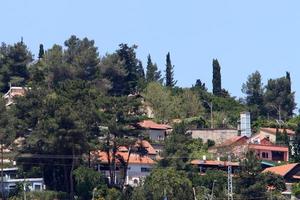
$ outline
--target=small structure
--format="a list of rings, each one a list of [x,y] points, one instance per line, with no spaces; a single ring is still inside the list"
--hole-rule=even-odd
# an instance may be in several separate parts
[[[6,102],[6,106],[8,106],[14,103],[13,99],[15,98],[13,97],[20,96],[24,96],[27,89],[26,87],[12,87],[10,84],[10,89],[8,91],[3,97],[4,98]]]
[[[172,128],[172,127],[166,124],[159,124],[151,120],[145,120],[143,121],[138,123],[137,126],[142,129],[143,129],[145,134],[149,137],[151,141],[161,141],[165,140],[166,137],[169,132],[171,132]]]
[[[225,141],[227,140],[235,137],[238,136],[238,130],[236,129],[198,129],[196,130],[191,130],[187,131],[190,132],[193,139],[198,139],[200,138],[204,141],[202,142],[206,142],[209,140],[213,140],[217,146],[218,145],[222,144]]]
[[[195,165],[199,167],[199,170],[201,174],[206,174],[204,173],[208,170],[220,170],[226,172],[227,172],[229,164],[232,168],[233,172],[236,172],[240,170],[240,166],[239,162],[232,162],[216,160],[192,160],[191,163],[193,165]]]
[[[300,181],[300,164],[298,163],[293,163],[291,164],[287,164],[279,166],[271,167],[265,169],[262,173],[265,173],[270,172],[281,176],[284,178],[287,190],[281,193],[292,199],[291,198],[292,193],[291,192],[292,184]]]
[[[250,112],[242,112],[240,115],[240,126],[241,136],[251,137],[251,123]]]

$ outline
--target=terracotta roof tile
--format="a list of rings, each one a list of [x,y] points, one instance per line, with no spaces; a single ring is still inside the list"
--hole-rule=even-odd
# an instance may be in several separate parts
[[[241,139],[247,139],[247,137],[245,136],[235,136],[226,140],[221,144],[219,145],[220,147],[229,146],[233,145],[233,144],[238,142],[241,141],[243,140]],[[246,140],[243,142],[246,143]]]
[[[171,129],[172,127],[168,125],[164,124],[159,124],[151,120],[145,120],[143,121],[138,123],[138,125],[142,128],[149,129],[153,129],[164,130]]]
[[[249,149],[261,150],[265,150],[276,151],[288,152],[288,147],[284,146],[273,145],[269,145],[255,144],[249,144]]]
[[[278,130],[275,128],[262,128],[259,130],[266,132],[271,133],[269,134],[274,134],[275,135],[276,134],[276,130]],[[290,135],[295,135],[295,131],[294,131],[290,129],[286,129],[287,134]],[[278,129],[281,133],[282,132],[285,130],[283,129]]]
[[[148,154],[152,155],[156,155],[157,153],[155,149],[153,147],[148,141],[144,140],[140,141],[138,141],[136,142],[136,146],[138,145],[142,145],[148,152]]]
[[[153,164],[155,163],[150,157],[146,156],[141,156],[137,154],[131,154],[129,158],[129,164]],[[108,160],[107,153],[103,151],[98,151],[100,152],[95,152],[94,155],[97,156],[102,163],[108,163]],[[129,155],[128,152],[117,152],[117,154],[115,155],[122,157],[125,161],[127,160]],[[118,159],[117,162],[119,163]],[[111,157],[110,159],[112,159]]]
[[[263,173],[270,172],[277,174],[281,176],[284,176],[296,166],[299,164],[297,163],[291,163],[293,164],[288,164],[279,166],[266,168],[267,169],[263,170]]]

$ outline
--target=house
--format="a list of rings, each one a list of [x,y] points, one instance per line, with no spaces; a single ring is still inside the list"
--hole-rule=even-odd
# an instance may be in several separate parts
[[[248,137],[244,136],[235,136],[226,140],[221,144],[213,146],[214,147],[209,148],[208,152],[217,155],[221,157],[227,157],[227,156],[229,153],[233,155],[233,157],[240,158],[244,156],[245,152],[249,151],[248,150],[247,147]]]
[[[282,194],[287,195],[285,196],[291,197],[291,190],[292,184],[300,181],[300,164],[298,163],[290,163],[292,164],[287,164],[279,166],[271,167],[265,169],[262,173],[266,173],[269,172],[282,176],[285,182],[287,190],[282,193]],[[290,199],[292,198],[288,198]]]
[[[3,171],[4,176],[3,178],[3,182],[4,190],[7,194],[11,192],[12,190],[16,188],[17,184],[25,184],[28,191],[41,191],[45,189],[44,179],[42,178],[20,178],[17,176],[18,170],[18,168],[17,167],[13,167],[11,168],[4,168]]]
[[[254,151],[259,159],[263,160],[272,161],[286,161],[286,163],[289,159],[289,149],[287,146],[273,145],[254,144],[249,144],[248,147],[248,149]]]
[[[272,143],[276,143],[276,134],[277,130],[282,133],[284,133],[284,129],[268,128],[260,128],[258,132],[258,134],[259,134],[264,137],[269,139]],[[294,139],[295,135],[295,131],[289,129],[285,129],[286,132],[288,136],[290,143],[292,143]]]
[[[122,161],[128,161],[127,174],[125,178],[125,185],[136,186],[144,180],[150,173],[153,167],[154,167],[155,161],[153,160],[148,156],[142,156],[134,153],[130,154],[127,152],[117,152],[116,155],[116,171],[115,182],[119,184],[122,180],[124,173],[124,169],[122,165]],[[109,160],[106,152],[101,151],[99,152],[94,152],[94,156],[97,156],[98,160],[98,161],[95,166],[96,169],[110,180],[111,179],[109,171]]]
[[[145,120],[143,121],[138,123],[137,126],[143,130],[145,134],[146,135],[150,137],[148,138],[152,141],[162,141],[166,138],[167,134],[171,132],[172,131],[172,127],[168,125],[164,124],[159,124],[151,120]]]
[[[236,158],[242,158],[248,150],[249,151],[254,151],[259,159],[267,161],[288,161],[289,159],[289,148],[286,146],[276,145],[270,142],[266,139],[260,140],[257,139],[259,138],[251,138],[249,139],[245,136],[238,136],[232,138],[225,141],[220,145],[215,146],[209,149],[210,154],[211,153],[218,154],[219,156],[226,155],[229,153],[233,154]]]
[[[222,144],[225,141],[234,137],[238,136],[238,130],[236,129],[197,129],[195,130],[188,130],[188,131],[191,135],[193,139],[199,139],[199,138],[203,140],[203,142],[207,142],[209,140],[213,140],[217,146],[218,145]]]
[[[6,106],[8,106],[12,104],[13,104],[13,98],[17,96],[24,96],[27,89],[26,87],[14,87],[10,86],[10,88],[6,94],[4,94],[3,98],[4,98],[6,102]]]
[[[232,166],[232,171],[235,172],[239,171],[240,170],[240,166],[239,162],[232,162],[216,160],[208,160],[202,159],[204,160],[192,160],[191,163],[193,165],[197,165],[195,166],[199,167],[199,171],[202,175],[203,174],[208,170],[221,170],[227,172],[228,168],[228,166]]]

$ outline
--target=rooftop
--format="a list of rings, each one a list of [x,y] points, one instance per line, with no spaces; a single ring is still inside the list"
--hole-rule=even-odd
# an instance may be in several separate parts
[[[225,166],[225,167],[230,165],[231,166],[239,166],[239,162],[230,162],[226,161],[210,160],[193,160],[192,159],[191,164],[196,165],[201,165],[199,164],[203,165],[216,166]]]
[[[291,163],[293,164],[289,164],[278,166],[266,168],[263,172],[263,173],[270,172],[277,174],[281,176],[284,176],[289,172],[295,167],[299,164],[297,163]]]
[[[268,133],[276,135],[277,128],[261,128],[260,131],[268,132]],[[290,129],[285,129],[288,135],[295,135],[295,131],[294,131]],[[279,132],[283,133],[284,131],[284,129],[278,129]]]
[[[151,120],[145,120],[143,121],[138,123],[138,126],[142,127],[140,128],[151,129],[164,130],[171,129],[172,127],[166,124],[159,124]]]
[[[151,158],[147,156],[143,156],[136,154],[133,153],[129,155],[128,152],[117,152],[116,155],[117,162],[120,163],[121,158],[122,159],[126,161],[127,161],[128,157],[129,157],[129,164],[153,164],[155,163]],[[108,163],[108,158],[107,153],[103,151],[99,151],[99,152],[94,153],[94,155],[98,156],[99,159],[101,163]],[[111,157],[110,159],[112,159]]]
[[[271,145],[255,144],[249,144],[249,149],[264,150],[275,151],[288,152],[288,147],[286,146]]]

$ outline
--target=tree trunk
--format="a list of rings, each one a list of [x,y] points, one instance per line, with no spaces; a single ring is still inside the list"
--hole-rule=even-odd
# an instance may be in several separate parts
[[[73,172],[75,164],[75,153],[74,146],[73,144],[72,151],[72,164],[70,172],[70,200],[74,200],[74,191],[73,176]]]
[[[132,150],[131,152],[131,147],[129,147],[128,152],[128,157],[124,166],[124,173],[123,178],[122,189],[124,189],[125,184],[126,180],[128,167],[129,161],[131,154]]]

